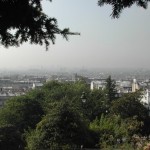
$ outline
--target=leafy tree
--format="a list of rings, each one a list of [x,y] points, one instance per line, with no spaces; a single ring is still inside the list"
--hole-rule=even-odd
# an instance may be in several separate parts
[[[45,114],[45,101],[47,93],[48,92],[43,89],[35,89],[30,91],[25,95],[31,98],[29,99],[33,99],[31,100],[36,101],[41,108],[44,112]]]
[[[109,113],[113,114],[117,114],[121,116],[122,118],[126,118],[131,119],[134,117],[143,124],[140,129],[139,132],[140,133],[143,135],[147,135],[146,136],[150,134],[150,130],[149,126],[150,120],[149,114],[149,110],[140,102],[141,98],[141,93],[142,92],[138,91],[134,93],[125,94],[124,96],[117,100],[112,103],[111,112]]]
[[[11,99],[7,101],[3,108],[0,109],[0,146],[3,148],[0,148],[6,150],[10,149],[15,150],[20,149],[24,149],[24,141],[23,137],[24,131],[29,129],[30,128],[35,128],[36,124],[40,121],[44,113],[42,108],[39,102],[35,100],[28,96],[19,96],[21,97],[16,97]],[[13,148],[10,147],[12,146]]]
[[[108,96],[108,101],[111,102],[112,102],[112,100],[116,99],[116,93],[117,93],[115,80],[112,80],[111,76],[109,76],[106,80],[106,89],[105,87],[107,98]]]
[[[19,150],[23,149],[22,144],[23,146],[23,143],[21,139],[21,135],[19,131],[18,132],[17,128],[11,125],[6,125],[4,126],[0,126],[0,149],[3,150],[17,150],[21,149]]]
[[[50,104],[52,102],[57,102],[55,101],[60,102],[66,100],[64,99],[69,99],[69,102],[73,104],[72,105],[80,110],[82,109],[81,100],[81,96],[83,91],[87,93],[87,95],[90,91],[90,89],[85,82],[80,81],[72,83],[67,82],[63,83],[60,83],[56,81],[51,81],[47,83],[46,83],[43,88],[42,90],[46,93],[45,100],[45,104],[48,109],[48,104]],[[88,98],[88,95],[87,96]]]
[[[41,45],[46,44],[46,48],[47,50],[50,43],[50,42],[55,43],[56,35],[59,34],[63,36],[64,38],[68,39],[68,35],[76,35],[80,33],[73,33],[69,31],[69,27],[62,30],[58,27],[57,23],[57,19],[55,18],[48,17],[43,11],[41,2],[43,1],[41,0],[0,0],[0,43],[6,47],[11,46],[18,46],[23,43],[28,41],[32,44],[39,44]],[[112,16],[114,18],[118,18],[123,9],[131,6],[136,3],[137,5],[146,9],[148,5],[149,0],[122,0],[124,1],[116,0],[98,0],[98,4],[99,6],[103,6],[104,4],[108,4],[112,5],[113,9]],[[50,2],[53,0],[49,0]]]
[[[70,35],[78,34],[80,33],[73,33],[69,31],[69,27],[62,30],[58,27],[57,23],[57,19],[55,18],[48,17],[43,11],[41,2],[43,1],[41,0],[0,0],[0,43],[6,47],[11,46],[18,46],[23,43],[28,41],[32,44],[39,44],[41,45],[46,44],[46,48],[47,50],[50,43],[50,42],[55,43],[56,35],[59,34],[63,36],[63,37],[67,39],[69,34]],[[146,9],[148,5],[149,0],[122,0],[124,1],[116,0],[98,0],[98,4],[99,6],[103,6],[104,4],[108,4],[112,5],[113,8],[112,17],[117,19],[124,8],[130,7],[134,4],[138,4],[136,5]],[[49,0],[50,2],[53,0]]]
[[[107,105],[107,98],[104,91],[100,89],[95,89],[91,91],[90,92],[87,96],[87,99],[85,104],[84,102],[84,106],[86,113],[87,118],[91,121],[93,121],[96,117],[100,117],[102,114],[106,114],[108,110]]]
[[[30,91],[27,95],[13,98],[7,101],[3,108],[0,109],[0,149],[9,149],[8,146],[9,143],[13,145],[17,149],[24,149],[25,139],[27,144],[26,149],[29,150],[41,150],[47,149],[58,148],[63,150],[70,149],[81,146],[82,144],[88,147],[95,147],[96,144],[100,144],[102,147],[106,144],[111,145],[115,144],[117,138],[125,137],[130,138],[133,134],[137,133],[148,134],[150,133],[148,112],[146,108],[140,103],[141,93],[138,91],[134,93],[125,94],[120,98],[113,101],[108,102],[108,98],[106,94],[107,90],[96,90],[90,91],[90,89],[85,82],[81,81],[73,83],[61,83],[54,81],[46,83],[40,90],[34,90]],[[86,94],[86,103],[82,103],[81,97],[83,90]],[[111,76],[109,79],[110,83],[112,82]],[[89,127],[89,121],[91,121],[90,128]],[[9,137],[9,131],[12,134]],[[109,113],[105,112],[109,109]],[[112,83],[108,86],[111,87]],[[109,107],[107,106],[109,103]]]
[[[54,108],[43,118],[41,122],[38,123],[36,130],[30,132],[26,134],[27,148],[29,150],[38,150],[43,149],[41,150],[52,149],[65,149],[65,147],[70,147],[80,146],[80,145],[85,143],[85,139],[88,137],[87,130],[88,132],[87,127],[81,117],[68,103],[64,102],[65,103],[60,103]]]
[[[110,146],[114,146],[117,145],[117,139],[121,140],[120,141],[120,142],[124,142],[122,141],[124,138],[128,141],[132,136],[132,135],[136,133],[141,124],[135,119],[134,118],[130,120],[123,120],[119,115],[115,115],[107,116],[102,115],[100,119],[96,118],[92,123],[91,121],[90,128],[93,130],[99,135],[99,144],[101,148],[106,148]]]
[[[113,114],[118,114],[123,118],[129,118],[135,116],[136,116],[138,120],[142,120],[141,121],[146,119],[147,117],[148,119],[148,111],[143,105],[140,101],[141,99],[141,93],[140,91],[136,91],[138,92],[126,94],[117,100],[112,103],[111,112]]]
[[[18,128],[18,130],[22,131],[22,132],[26,129],[30,127],[30,128],[34,128],[36,124],[40,121],[43,114],[43,110],[41,106],[37,101],[32,99],[27,96],[22,96],[20,97],[16,97],[10,100],[9,99],[1,110],[0,108],[0,125],[8,125],[10,124]]]
[[[131,7],[133,4],[137,4],[136,5],[145,9],[149,6],[148,5],[149,0],[121,0],[123,1],[119,0],[98,0],[98,4],[99,6],[103,6],[104,4],[108,4],[112,6],[112,12],[111,16],[114,18],[119,18],[120,14],[121,13],[123,9]]]
[[[106,113],[107,109],[108,111],[107,104],[107,98],[105,94],[105,91],[101,90],[96,90],[90,91],[90,89],[88,85],[83,81],[79,81],[72,83],[61,83],[54,81],[50,81],[44,85],[43,90],[46,91],[46,99],[45,103],[47,110],[51,109],[51,103],[56,102],[61,102],[67,100],[69,100],[69,103],[81,113],[86,119],[90,120],[90,121],[95,119],[97,117],[95,116],[99,116],[103,113]],[[84,91],[86,97],[86,101],[84,104],[82,101],[81,96]]]
[[[56,19],[48,17],[43,11],[41,2],[43,1],[41,0],[0,0],[0,40],[1,44],[7,47],[10,46],[18,46],[23,43],[28,41],[32,44],[41,44],[39,45],[45,44],[47,49],[50,43],[50,40],[54,45],[56,37],[57,34],[61,34],[63,37],[67,39],[67,35],[72,34],[78,34],[76,33],[71,33],[68,28],[62,30],[58,27]],[[51,1],[53,0],[48,0]]]

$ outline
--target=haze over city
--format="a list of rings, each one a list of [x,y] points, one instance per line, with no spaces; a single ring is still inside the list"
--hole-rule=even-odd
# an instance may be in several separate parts
[[[112,19],[110,15],[113,9],[109,6],[97,7],[97,0],[78,0],[74,1],[66,0],[55,0],[51,3],[48,1],[44,1],[43,4],[44,11],[48,16],[57,18],[58,24],[61,29],[69,27],[72,32],[78,32],[82,35],[69,36],[69,40],[68,42],[60,36],[58,35],[54,46],[51,44],[48,51],[46,51],[44,46],[32,45],[28,43],[24,44],[19,47],[10,47],[7,49],[0,45],[0,69],[7,69],[50,68],[64,68],[62,67],[71,68],[132,68],[145,68],[150,69],[149,65],[150,63],[149,54],[150,56],[150,41],[149,43],[150,35],[150,29],[149,31],[150,22],[149,18],[150,12],[149,8],[145,10],[141,8],[134,6],[132,8],[126,9],[122,12],[119,19]]]

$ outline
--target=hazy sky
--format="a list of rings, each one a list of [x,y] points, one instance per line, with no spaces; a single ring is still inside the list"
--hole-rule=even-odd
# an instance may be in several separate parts
[[[53,2],[51,3],[47,1],[43,2],[44,12],[46,12],[49,17],[57,17],[59,27],[62,28],[69,27],[71,31],[76,32],[80,32],[82,36],[70,36],[68,42],[59,35],[56,40],[56,44],[49,47],[49,51],[45,51],[45,47],[43,46],[24,44],[17,48],[15,47],[11,47],[7,49],[0,45],[0,69],[5,69],[12,68],[10,69],[35,68],[64,68],[62,67],[71,68],[135,68],[150,68],[150,12],[150,8],[146,10],[135,6],[124,10],[119,19],[112,19],[110,16],[112,10],[110,6],[106,6],[100,7],[97,6],[97,0],[77,0],[73,1],[69,0],[53,0]]]

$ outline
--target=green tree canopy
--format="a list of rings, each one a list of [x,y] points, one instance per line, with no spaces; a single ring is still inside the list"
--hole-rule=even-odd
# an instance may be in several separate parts
[[[70,104],[71,102],[73,106],[77,108],[81,109],[81,96],[83,91],[87,93],[88,94],[90,90],[90,89],[85,82],[80,81],[71,83],[70,82],[60,83],[56,81],[49,81],[51,82],[47,82],[41,90],[46,94],[44,94],[45,96],[45,108],[46,106],[49,110],[48,104],[50,104],[52,102],[61,102],[65,100],[65,99],[69,100]]]
[[[105,88],[108,99],[109,103],[110,102],[115,99],[116,99],[117,90],[116,89],[116,84],[115,80],[112,79],[111,76],[107,76],[109,77],[106,79],[106,88]]]
[[[111,146],[111,145],[116,146],[117,144],[117,139],[123,140],[121,139],[125,138],[128,141],[137,131],[139,128],[141,124],[135,118],[124,120],[118,115],[114,115],[108,116],[101,115],[100,119],[96,118],[92,123],[91,121],[90,128],[93,130],[98,133],[99,137],[99,144],[101,148],[105,148]]]
[[[139,133],[146,135],[149,135],[150,131],[149,124],[150,122],[149,111],[141,102],[141,91],[136,91],[138,92],[126,94],[112,103],[112,105],[110,109],[110,113],[119,115],[124,119],[129,118],[129,119],[134,117],[143,124],[140,129]]]
[[[39,102],[30,98],[31,97],[26,96],[22,96],[20,97],[16,97],[7,101],[3,108],[0,109],[0,125],[11,125],[15,126],[19,130],[22,132],[26,129],[30,127],[30,128],[34,128],[36,124],[40,121],[42,116],[44,113],[42,108]]]
[[[21,139],[21,135],[17,128],[14,126],[10,125],[6,125],[4,126],[0,126],[0,149],[3,150],[19,150],[19,149],[21,150],[22,148],[23,143]]]
[[[43,108],[42,107],[39,102],[35,99],[33,99],[27,95],[25,96],[15,97],[7,101],[3,107],[1,108],[0,109],[0,149],[7,150],[9,149],[16,150],[24,149],[24,143],[23,136],[24,132],[30,128],[35,128],[36,125],[41,119],[44,114]],[[12,145],[12,149],[11,147]]]
[[[102,113],[103,114],[106,114],[108,110],[108,106],[107,101],[108,101],[104,91],[101,89],[95,89],[91,91],[90,90],[89,95],[88,93],[86,97],[87,97],[85,104],[84,102],[83,107],[85,109],[85,113],[87,117],[90,121],[93,121],[96,117],[100,117]]]
[[[135,116],[136,116],[138,120],[146,120],[144,119],[148,118],[148,111],[140,101],[141,99],[141,93],[140,91],[136,91],[138,92],[126,94],[117,100],[112,103],[111,112],[113,114],[117,114],[121,116],[123,118],[129,118]]]
[[[36,130],[32,131],[31,132],[26,134],[27,148],[27,149],[32,150],[37,150],[56,149],[60,149],[60,150],[64,147],[68,145],[70,147],[79,146],[85,143],[85,139],[86,139],[88,135],[87,133],[88,129],[78,112],[71,106],[66,102],[62,102],[64,103],[60,103],[53,108],[42,120],[42,121],[38,123]]]
[[[125,136],[130,137],[135,133],[137,133],[145,135],[149,135],[150,131],[149,126],[149,120],[148,111],[140,102],[141,96],[141,92],[129,93],[124,95],[120,98],[110,102],[108,108],[108,98],[105,90],[96,90],[90,91],[89,87],[86,83],[81,81],[72,83],[61,83],[54,81],[52,81],[47,83],[40,89],[30,91],[28,94],[20,97],[15,97],[7,101],[4,106],[0,110],[0,149],[11,149],[8,145],[9,143],[14,145],[15,150],[24,149],[26,143],[27,150],[41,150],[53,148],[70,149],[75,146],[79,147],[83,144],[85,146],[94,148],[97,143],[100,142],[100,144],[108,143],[108,145],[111,143],[115,143],[117,138],[121,138]],[[81,96],[83,91],[85,92],[86,96],[86,102],[82,102]],[[91,128],[88,127],[91,122]],[[10,132],[11,136],[8,136]],[[106,114],[106,109],[108,111]]]

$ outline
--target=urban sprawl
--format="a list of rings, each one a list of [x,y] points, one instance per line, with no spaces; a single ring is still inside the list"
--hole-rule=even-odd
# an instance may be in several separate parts
[[[94,77],[90,75],[88,76],[82,73],[83,74],[72,74],[58,73],[60,74],[50,75],[4,75],[0,77],[0,106],[3,106],[6,100],[12,97],[23,95],[24,95],[30,90],[42,87],[46,82],[54,80],[60,82],[75,82],[81,80],[85,80],[86,82],[89,86],[91,90],[98,89],[104,89],[106,84],[106,79],[108,75],[101,73],[99,73],[99,78],[98,76]],[[116,96],[120,96],[125,93],[129,93],[134,92],[137,90],[142,89],[143,91],[143,95],[141,101],[141,102],[145,107],[149,108],[150,100],[149,96],[150,94],[150,79],[148,78],[135,78],[131,75],[129,78],[119,79],[121,78],[116,78],[114,79],[116,83],[116,92],[117,90]]]

